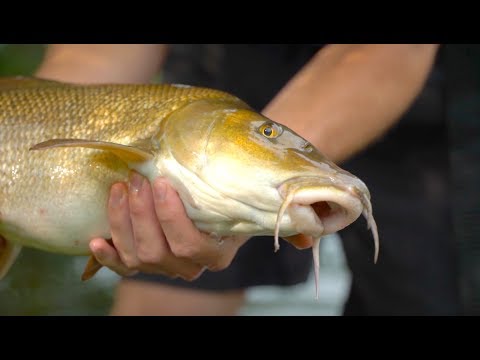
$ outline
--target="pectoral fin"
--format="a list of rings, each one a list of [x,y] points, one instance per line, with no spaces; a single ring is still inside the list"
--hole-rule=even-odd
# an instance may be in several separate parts
[[[305,249],[311,247],[313,244],[313,237],[302,234],[298,234],[291,236],[287,237],[283,237],[284,239],[293,245],[298,249]]]
[[[7,274],[10,268],[15,261],[21,250],[22,246],[11,242],[0,236],[0,280]]]
[[[32,150],[39,150],[63,147],[82,147],[109,151],[127,163],[142,163],[153,159],[153,154],[147,150],[138,147],[119,144],[110,142],[85,140],[83,139],[53,139],[35,145],[29,149]]]
[[[93,255],[91,255],[87,263],[81,278],[82,282],[90,279],[103,267],[96,259]]]

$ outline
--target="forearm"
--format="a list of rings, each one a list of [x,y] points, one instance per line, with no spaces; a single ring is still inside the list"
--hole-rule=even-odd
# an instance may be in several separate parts
[[[264,110],[266,116],[287,126],[306,138],[327,156],[337,162],[345,160],[365,147],[379,137],[395,123],[408,108],[421,90],[430,71],[437,49],[437,45],[329,45],[318,53],[280,92]]]
[[[150,81],[159,70],[167,52],[166,46],[161,44],[73,44],[53,44],[48,47],[43,60],[35,75],[42,78],[78,83],[145,83]]]

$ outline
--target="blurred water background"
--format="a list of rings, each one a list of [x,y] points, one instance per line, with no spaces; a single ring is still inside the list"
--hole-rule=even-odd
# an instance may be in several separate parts
[[[103,269],[91,280],[84,283],[79,279],[86,262],[86,257],[73,257],[47,253],[31,249],[24,249],[9,273],[0,283],[0,315],[107,315],[111,304],[115,286],[119,277],[107,269]],[[351,279],[339,238],[334,235],[322,239],[320,251],[320,300],[315,299],[315,286],[312,272],[308,283],[288,288],[266,287],[257,287],[249,291],[247,305],[241,310],[241,315],[276,315],[280,316],[301,315],[340,315],[349,289]],[[44,46],[36,44],[0,44],[0,76],[31,75],[42,58]]]

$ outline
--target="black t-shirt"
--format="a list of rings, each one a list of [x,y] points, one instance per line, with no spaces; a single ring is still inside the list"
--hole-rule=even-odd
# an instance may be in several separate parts
[[[397,124],[381,139],[343,166],[357,175],[372,187],[372,202],[380,217],[384,238],[383,254],[391,253],[397,264],[408,264],[418,275],[399,277],[396,282],[417,290],[416,295],[429,290],[418,303],[429,309],[444,307],[439,313],[451,313],[456,308],[454,294],[456,287],[454,258],[459,254],[460,285],[467,313],[480,314],[480,226],[480,164],[480,45],[442,45],[436,59],[435,64],[424,87],[412,105]],[[322,48],[322,44],[189,44],[185,45],[173,45],[165,69],[163,81],[216,88],[229,92],[241,98],[260,111],[313,55]],[[355,233],[355,226],[350,226],[345,234],[347,255],[357,283],[391,283],[394,272],[387,261],[381,270],[362,278],[362,263],[371,251],[366,241],[358,241],[360,230]],[[422,260],[413,260],[411,253],[405,252],[406,244],[421,258],[430,258],[429,266]],[[412,228],[412,236],[398,238],[399,226]],[[382,294],[370,291],[369,296],[383,302]],[[383,303],[376,304],[372,299],[372,307],[381,307]],[[362,259],[357,265],[354,257]],[[437,305],[427,306],[430,300]],[[407,306],[405,301],[398,306]],[[453,243],[462,245],[454,248]]]
[[[210,87],[230,92],[244,100],[257,110],[261,111],[276,94],[323,46],[319,44],[183,44],[171,46],[171,51],[165,66],[164,81],[168,83],[174,82],[192,85]],[[399,124],[400,127],[407,126],[441,125],[443,118],[441,114],[442,108],[444,77],[442,66],[443,55],[441,50],[434,67],[424,88],[404,118]]]
[[[299,69],[317,52],[320,47],[313,45],[262,44],[187,44],[183,45],[173,45],[165,67],[165,82],[179,82],[191,85],[210,87],[226,91],[238,96],[254,108],[260,111]]]
[[[446,117],[449,130],[451,168],[453,228],[459,257],[460,287],[464,302],[465,314],[480,315],[480,44],[456,44],[447,46],[445,59],[447,75],[446,100]]]
[[[448,140],[444,107],[445,93],[444,89],[445,81],[442,50],[424,88],[412,106],[397,124],[384,137],[342,166],[364,180],[371,190],[373,206],[381,234],[381,259],[374,272],[369,261],[373,252],[370,235],[362,221],[355,222],[341,233],[348,262],[353,274],[353,291],[349,299],[362,301],[349,301],[346,313],[420,313],[456,314],[456,277],[450,225],[450,206],[448,176],[449,167]],[[164,81],[216,88],[230,92],[244,100],[257,110],[261,110],[276,94],[323,46],[316,44],[228,44],[206,45],[175,45],[166,64]],[[364,304],[364,310],[351,310],[360,303]]]

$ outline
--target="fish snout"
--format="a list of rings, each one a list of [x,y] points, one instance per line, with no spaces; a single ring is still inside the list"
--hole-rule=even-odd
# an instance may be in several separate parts
[[[370,200],[370,193],[365,183],[357,177],[350,173],[346,171],[342,170],[342,171],[336,173],[328,177],[329,181],[334,185],[344,190],[350,192],[354,196],[358,197],[360,199],[366,197]]]
[[[314,177],[292,179],[280,185],[278,189],[281,197],[290,203],[285,207],[296,229],[300,233],[316,237],[337,232],[354,222],[362,214],[366,200],[370,198],[368,190],[363,182],[356,178],[348,178],[343,179],[335,177],[324,177],[320,178]]]

